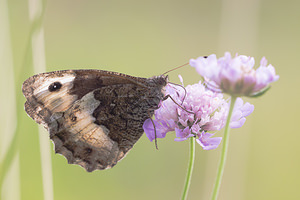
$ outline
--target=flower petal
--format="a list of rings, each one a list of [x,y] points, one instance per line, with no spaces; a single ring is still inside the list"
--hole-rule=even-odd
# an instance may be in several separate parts
[[[156,137],[159,138],[163,138],[165,137],[167,132],[169,132],[175,130],[171,128],[169,124],[164,121],[153,120],[153,121],[155,125],[155,130],[154,129],[153,124],[150,118],[146,120],[143,125],[144,133],[145,131],[146,135],[151,142],[155,139],[155,132],[156,130]]]
[[[216,149],[219,145],[221,142],[222,138],[221,137],[209,138],[214,135],[213,134],[202,132],[199,136],[198,140],[197,138],[196,140],[204,150],[209,150]]]
[[[244,104],[242,99],[241,98],[237,98],[235,104],[231,119],[230,126],[232,128],[240,128],[245,123],[246,119],[245,117],[251,114],[254,110],[254,105],[251,104],[247,102]]]

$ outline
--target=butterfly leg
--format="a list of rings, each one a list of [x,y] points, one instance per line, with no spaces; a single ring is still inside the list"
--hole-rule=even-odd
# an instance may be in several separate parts
[[[157,150],[158,150],[157,139],[156,129],[155,124],[153,120],[150,112],[151,111],[150,108],[147,112],[152,123],[154,128],[155,138],[155,145]]]
[[[175,101],[172,97],[173,96],[170,96],[169,94],[165,96],[162,101],[167,100],[169,98],[177,105],[185,111],[191,114],[196,114],[194,112],[190,111],[187,110]]]

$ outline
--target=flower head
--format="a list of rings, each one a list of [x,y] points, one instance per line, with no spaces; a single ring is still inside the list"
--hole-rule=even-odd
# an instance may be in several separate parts
[[[228,102],[224,99],[222,94],[213,92],[209,90],[200,82],[193,85],[189,85],[184,89],[178,86],[170,84],[166,86],[166,94],[169,94],[174,100],[169,98],[166,100],[161,102],[159,109],[155,111],[155,119],[151,121],[151,119],[147,119],[144,123],[143,127],[146,134],[150,141],[154,141],[155,133],[157,138],[164,138],[168,132],[175,131],[177,137],[174,141],[182,141],[186,140],[190,137],[198,137],[197,142],[206,150],[216,149],[221,141],[221,137],[211,138],[212,134],[206,131],[216,131],[222,129],[224,126],[227,118],[229,106]],[[245,121],[245,116],[249,115],[253,110],[253,106],[247,102],[245,106],[240,98],[238,106],[237,105],[232,113],[236,116],[231,118],[231,122],[235,128],[242,126]],[[153,126],[153,122],[155,126],[155,130]]]
[[[207,83],[209,88],[215,91],[220,91],[231,95],[238,96],[253,96],[263,91],[268,87],[270,83],[278,80],[280,76],[276,75],[274,67],[271,64],[267,65],[267,60],[263,57],[260,63],[259,68],[255,70],[253,67],[255,63],[254,58],[243,55],[236,55],[233,59],[229,52],[226,52],[224,56],[218,59],[214,53],[206,58],[202,57],[195,59],[190,59],[190,65],[196,69],[199,74],[207,79]]]

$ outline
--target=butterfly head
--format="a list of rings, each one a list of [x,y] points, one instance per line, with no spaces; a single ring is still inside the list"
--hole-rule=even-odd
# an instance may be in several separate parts
[[[167,76],[163,75],[158,76],[152,77],[153,80],[155,84],[159,86],[164,87],[167,85],[169,81],[168,80],[168,74]]]

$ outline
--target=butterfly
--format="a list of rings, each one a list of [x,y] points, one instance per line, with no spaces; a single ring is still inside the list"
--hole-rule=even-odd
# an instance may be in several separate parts
[[[54,143],[55,152],[61,154],[66,157],[68,163],[80,165],[89,172],[111,168],[124,157],[143,134],[143,130],[142,126],[145,120],[153,115],[154,111],[159,108],[159,104],[165,95],[165,87],[168,83],[168,77],[163,75],[147,78],[136,77],[114,72],[99,70],[64,70],[38,74],[27,79],[23,84],[22,91],[27,101],[25,103],[25,110],[29,116],[39,124],[43,125],[49,132],[50,138]]]

